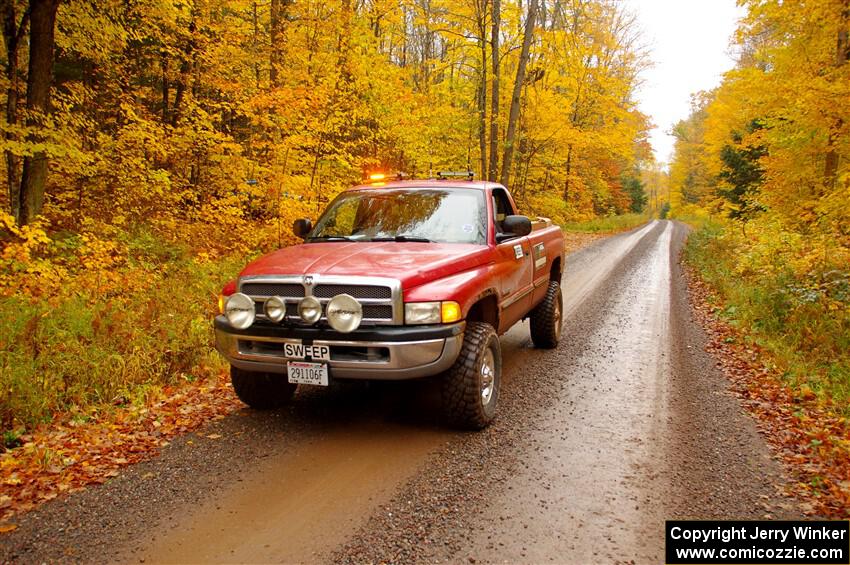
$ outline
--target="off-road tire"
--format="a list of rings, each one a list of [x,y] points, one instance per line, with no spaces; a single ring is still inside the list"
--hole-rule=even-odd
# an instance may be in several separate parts
[[[269,410],[281,407],[289,402],[293,396],[298,385],[289,383],[285,374],[245,371],[231,366],[231,381],[234,389],[240,400],[252,408],[260,410]]]
[[[530,315],[530,328],[531,338],[536,348],[551,349],[557,346],[560,338],[563,314],[563,304],[560,286],[557,281],[550,281],[545,297],[542,302],[533,309]]]
[[[453,366],[441,376],[441,398],[444,421],[450,426],[463,429],[479,430],[488,426],[495,418],[501,380],[501,354],[499,338],[495,330],[491,325],[481,322],[469,322],[466,327],[463,343],[458,357]],[[482,372],[488,350],[492,356],[492,390],[486,402],[483,394],[482,385],[485,377]]]

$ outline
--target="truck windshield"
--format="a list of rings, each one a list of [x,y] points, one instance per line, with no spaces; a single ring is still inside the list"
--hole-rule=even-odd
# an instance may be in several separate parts
[[[318,221],[307,241],[379,241],[461,243],[486,244],[486,210],[482,191],[467,189],[379,189],[345,192],[336,198]]]

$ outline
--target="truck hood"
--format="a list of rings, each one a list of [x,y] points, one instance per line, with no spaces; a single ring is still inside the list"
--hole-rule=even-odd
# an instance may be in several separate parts
[[[407,242],[320,242],[287,247],[263,256],[251,263],[241,272],[239,276],[276,275],[294,275],[377,276],[394,278],[401,281],[403,289],[408,289],[431,281],[474,268],[488,261],[488,246],[469,244],[450,244]]]

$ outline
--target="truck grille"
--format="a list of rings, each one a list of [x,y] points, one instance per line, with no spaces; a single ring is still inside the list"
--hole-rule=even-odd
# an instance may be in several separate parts
[[[247,283],[242,284],[242,292],[252,297],[266,297],[279,296],[285,298],[301,298],[305,296],[304,286],[300,284]]]
[[[309,295],[316,296],[324,309],[331,298],[340,294],[348,294],[358,300],[363,308],[363,325],[386,325],[403,323],[400,284],[393,279],[378,279],[370,277],[321,277],[317,275],[313,277],[314,285],[302,285],[302,277],[257,277],[257,280],[248,279],[240,282],[239,291],[251,297],[255,302],[257,319],[265,320],[264,303],[270,297],[277,296],[287,300],[287,316],[298,319],[297,304],[301,298]],[[370,284],[356,284],[352,279],[368,279]],[[323,314],[321,322],[327,321]]]
[[[393,313],[391,305],[363,305],[363,314],[365,319],[374,319],[391,320]]]
[[[342,285],[321,284],[314,286],[313,295],[318,298],[332,298],[340,294],[348,294],[357,299],[389,299],[392,297],[391,288],[382,286],[350,285]]]

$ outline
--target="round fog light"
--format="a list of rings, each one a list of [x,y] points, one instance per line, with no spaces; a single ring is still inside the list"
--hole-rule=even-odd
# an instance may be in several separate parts
[[[224,314],[231,326],[237,329],[245,329],[251,326],[255,318],[255,305],[252,299],[246,295],[241,293],[235,293],[228,297],[224,306]]]
[[[282,298],[274,296],[265,301],[264,310],[265,314],[268,319],[274,322],[281,322],[284,318],[286,314],[286,303]]]
[[[331,299],[327,306],[327,319],[332,328],[340,332],[348,333],[358,328],[362,320],[363,314],[362,307],[358,301],[348,294],[340,294]]]
[[[312,324],[316,323],[321,318],[322,312],[320,301],[312,296],[307,296],[300,301],[298,305],[298,312],[300,317],[306,322]]]

